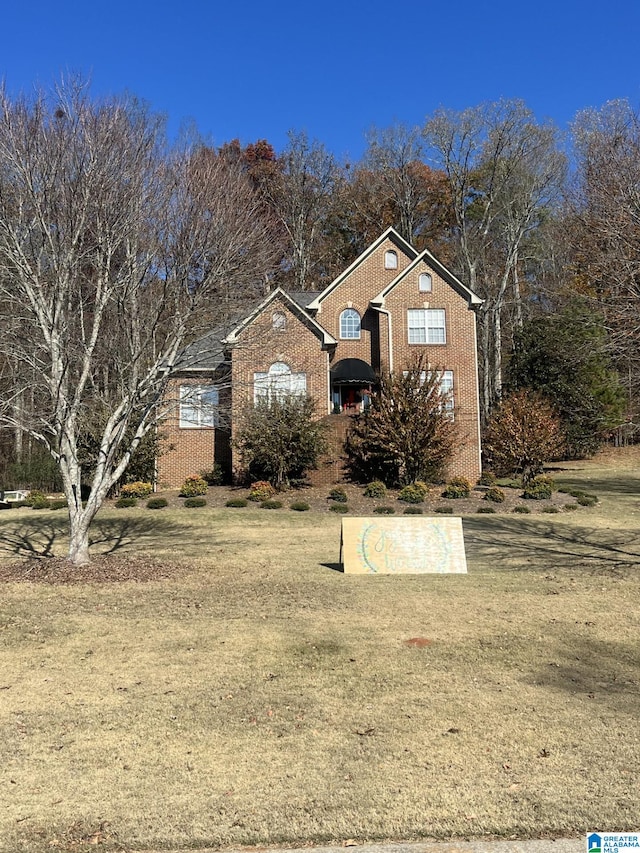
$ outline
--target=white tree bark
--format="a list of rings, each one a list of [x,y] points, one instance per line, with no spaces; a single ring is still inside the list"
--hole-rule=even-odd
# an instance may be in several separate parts
[[[107,493],[118,481],[143,437],[153,427],[162,395],[182,346],[217,322],[226,322],[232,309],[218,295],[234,281],[238,300],[260,293],[265,271],[274,260],[269,231],[260,216],[260,202],[242,174],[218,158],[166,147],[160,122],[130,102],[93,103],[80,83],[29,99],[12,100],[4,90],[0,90],[0,299],[14,317],[1,341],[18,365],[8,398],[0,409],[0,421],[27,432],[47,448],[58,465],[69,508],[71,561],[80,565],[89,559],[89,527]],[[88,481],[80,460],[82,435],[99,421],[96,457],[91,460],[88,498],[82,502],[82,488]],[[35,375],[35,405],[25,412],[22,393]]]

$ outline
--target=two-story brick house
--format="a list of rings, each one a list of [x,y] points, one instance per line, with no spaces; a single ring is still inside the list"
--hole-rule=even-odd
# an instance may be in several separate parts
[[[314,398],[319,414],[340,417],[359,411],[369,394],[374,392],[379,372],[404,370],[418,352],[425,355],[428,369],[439,370],[444,388],[449,391],[460,434],[459,447],[449,467],[449,475],[463,475],[474,481],[480,473],[480,442],[475,308],[482,301],[427,251],[419,252],[389,228],[322,292],[287,293],[279,288],[270,293],[248,316],[230,330],[215,330],[186,349],[173,375],[170,395],[177,401],[161,426],[167,448],[158,461],[158,481],[161,486],[179,486],[189,474],[211,469],[215,461],[232,470],[238,466],[231,446],[240,411],[256,400],[281,391],[304,392]]]

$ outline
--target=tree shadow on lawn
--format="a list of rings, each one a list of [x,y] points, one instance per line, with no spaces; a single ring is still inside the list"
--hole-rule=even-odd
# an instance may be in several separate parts
[[[463,524],[467,556],[470,562],[478,561],[492,567],[513,570],[564,570],[575,571],[578,567],[607,572],[640,567],[640,544],[637,532],[633,530],[607,529],[559,524],[544,520],[500,517],[487,519],[464,517]]]
[[[621,711],[637,719],[640,715],[640,704],[638,700],[638,684],[640,665],[637,648],[616,638],[613,632],[611,639],[603,640],[585,633],[584,625],[568,626],[564,623],[559,629],[554,657],[540,662],[539,668],[527,679],[532,685],[548,687],[555,691],[578,695],[595,702],[597,706],[603,703],[617,712]],[[553,626],[549,626],[550,634]]]
[[[182,526],[168,522],[160,517],[142,518],[123,517],[122,519],[98,518],[93,522],[90,532],[90,546],[108,546],[99,548],[101,553],[109,554],[134,546],[136,550],[142,550],[159,544],[170,547],[178,545],[185,535],[185,530]],[[68,537],[68,522],[66,518],[55,518],[44,516],[29,516],[17,524],[6,525],[8,529],[0,530],[0,552],[11,552],[20,556],[49,557],[54,555],[55,546]]]
[[[560,489],[577,489],[598,495],[600,497],[608,495],[624,495],[640,497],[640,476],[635,476],[627,471],[605,476],[599,476],[589,477],[586,468],[585,473],[578,477],[572,477],[570,471],[564,472],[557,479],[557,484]]]

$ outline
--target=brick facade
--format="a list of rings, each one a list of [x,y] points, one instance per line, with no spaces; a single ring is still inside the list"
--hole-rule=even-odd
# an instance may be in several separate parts
[[[294,375],[304,374],[307,393],[315,400],[318,414],[335,424],[333,446],[339,446],[348,419],[341,415],[331,415],[335,399],[343,400],[345,392],[356,385],[353,381],[342,386],[332,380],[332,371],[347,359],[357,359],[374,372],[405,369],[419,351],[425,355],[429,369],[452,371],[456,421],[460,428],[460,445],[448,473],[476,480],[480,472],[480,449],[475,306],[480,301],[428,253],[418,253],[390,228],[320,295],[310,294],[303,309],[301,293],[296,301],[280,290],[273,292],[227,339],[231,372],[226,409],[229,429],[211,427],[200,429],[180,427],[177,406],[160,425],[169,450],[158,458],[158,483],[178,487],[186,477],[200,470],[210,470],[215,460],[237,471],[238,461],[232,458],[232,442],[244,408],[255,400],[254,374],[268,374],[275,364],[280,371],[285,364]],[[445,322],[445,343],[409,344],[408,310],[444,310]],[[341,476],[342,466],[335,452],[312,476],[316,483],[334,482]],[[359,337],[341,338],[340,316],[347,308],[359,312],[362,326]],[[202,382],[202,370],[196,375],[183,374],[172,381],[171,393],[175,398],[180,383]],[[420,275],[431,276],[431,291],[420,290]],[[366,383],[362,381],[360,390],[366,391]],[[395,268],[387,262],[395,258]]]

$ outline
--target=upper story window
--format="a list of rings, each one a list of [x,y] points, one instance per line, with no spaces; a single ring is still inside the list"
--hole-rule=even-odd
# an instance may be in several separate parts
[[[218,389],[211,386],[195,385],[181,385],[179,391],[179,427],[184,428],[210,428],[216,426],[219,397]]]
[[[270,367],[268,372],[254,372],[254,402],[263,401],[269,402],[273,399],[282,398],[290,394],[297,394],[302,395],[306,394],[306,373],[293,373],[287,363],[275,362]]]
[[[286,315],[282,312],[278,311],[273,313],[272,318],[272,326],[273,330],[280,331],[286,331]]]
[[[361,319],[359,314],[355,309],[349,308],[343,311],[340,316],[340,339],[360,339],[361,335]]]
[[[385,252],[384,261],[385,269],[397,269],[398,265],[398,260],[397,253],[393,250],[389,250]]]
[[[422,273],[419,277],[419,292],[432,292],[432,276],[427,273]]]
[[[407,313],[408,343],[413,344],[446,344],[446,324],[445,311],[441,309],[410,309]]]

